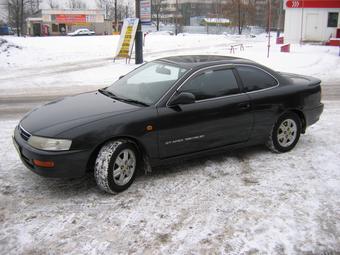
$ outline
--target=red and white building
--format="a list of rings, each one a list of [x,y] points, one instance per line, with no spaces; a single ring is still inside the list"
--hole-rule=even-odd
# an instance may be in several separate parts
[[[340,28],[340,0],[284,0],[285,16],[285,21],[284,28],[285,42],[290,43],[296,43],[302,41],[327,42],[331,37],[336,38],[338,31],[338,36],[340,37],[338,28]]]

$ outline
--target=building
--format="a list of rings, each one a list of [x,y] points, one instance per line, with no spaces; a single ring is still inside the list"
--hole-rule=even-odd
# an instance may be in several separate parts
[[[165,7],[163,11],[162,19],[167,22],[174,23],[177,16],[177,18],[179,23],[183,25],[190,25],[190,17],[199,17],[201,16],[206,17],[211,17],[220,18],[223,16],[222,11],[222,6],[231,1],[229,0],[163,0],[162,2]]]
[[[320,42],[324,42],[328,41],[330,37],[335,37],[337,32],[337,28],[340,27],[340,21],[339,17],[340,9],[340,0],[285,0],[284,6],[285,10],[285,16],[284,33],[286,42],[295,43],[303,41]]]
[[[112,34],[112,21],[107,21],[104,19],[105,15],[105,10],[76,10],[54,9],[43,9],[38,12],[32,17],[26,19],[27,25],[27,34],[32,36],[51,35],[60,35],[72,32],[79,28],[88,28],[92,30],[97,34]]]

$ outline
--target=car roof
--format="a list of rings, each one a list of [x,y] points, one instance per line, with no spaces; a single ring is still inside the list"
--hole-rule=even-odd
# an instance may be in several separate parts
[[[174,64],[185,68],[199,68],[207,66],[222,64],[248,64],[257,65],[257,63],[253,61],[246,59],[234,57],[227,56],[213,55],[184,55],[180,56],[174,56],[162,58],[155,60],[156,61],[166,62],[170,64]]]

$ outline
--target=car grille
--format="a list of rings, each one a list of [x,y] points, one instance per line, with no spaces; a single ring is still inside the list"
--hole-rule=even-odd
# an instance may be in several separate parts
[[[20,125],[19,127],[19,131],[22,138],[26,141],[28,141],[28,140],[31,136],[32,135],[28,132]]]

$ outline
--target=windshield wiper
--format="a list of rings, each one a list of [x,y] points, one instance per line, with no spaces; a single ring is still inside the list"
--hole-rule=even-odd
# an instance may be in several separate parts
[[[98,89],[99,92],[109,97],[116,99],[118,99],[116,95],[113,93],[107,90],[103,89]]]
[[[98,89],[99,92],[111,98],[121,101],[127,102],[129,103],[133,103],[145,106],[149,106],[150,105],[143,102],[137,100],[125,98],[119,97],[117,96],[113,93],[107,90],[103,89]]]
[[[117,99],[125,102],[138,104],[144,106],[149,106],[149,104],[136,100],[132,99],[123,98],[119,98]]]

